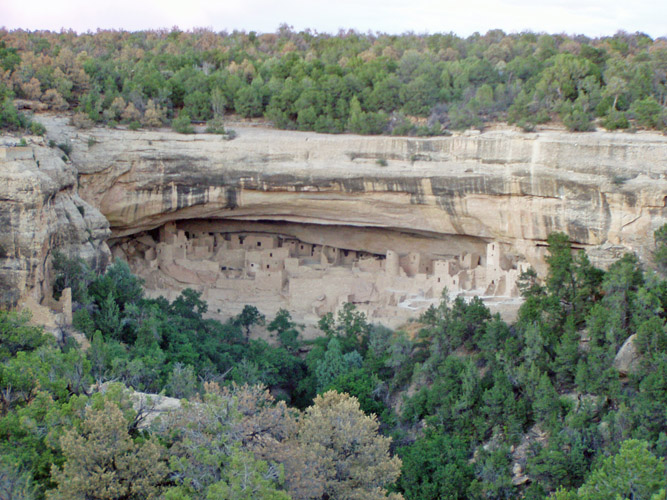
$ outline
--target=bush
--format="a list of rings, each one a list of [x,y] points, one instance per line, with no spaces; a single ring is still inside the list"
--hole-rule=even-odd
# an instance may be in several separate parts
[[[6,97],[0,105],[0,129],[18,130],[24,128],[26,128],[29,122],[25,116],[16,109],[10,97]]]
[[[213,134],[226,134],[226,132],[222,118],[216,117],[207,122],[206,133]]]
[[[629,110],[631,115],[641,127],[650,128],[664,128],[666,124],[665,114],[661,105],[651,96],[639,101],[635,101]]]
[[[187,113],[181,112],[172,122],[172,129],[178,133],[185,134],[194,134],[194,129],[191,123],[191,119]]]
[[[562,116],[563,122],[569,131],[574,132],[578,132],[591,131],[595,128],[592,122],[591,116],[583,110],[580,104],[576,104],[566,109]]]
[[[79,129],[87,129],[92,128],[94,124],[93,120],[91,120],[89,116],[84,113],[77,113],[72,116],[70,123],[71,125]]]
[[[624,112],[613,109],[610,109],[607,115],[603,118],[602,123],[603,127],[609,130],[625,129],[629,127],[629,123],[627,118]]]
[[[536,126],[534,122],[528,121],[524,119],[522,119],[517,122],[517,126],[521,128],[523,132],[529,133],[531,132],[535,132],[536,128]]]
[[[30,126],[31,133],[34,135],[43,136],[46,132],[46,128],[41,123],[37,122],[32,122]]]
[[[68,156],[70,155],[72,151],[72,146],[71,144],[68,140],[67,142],[59,143],[56,146]]]

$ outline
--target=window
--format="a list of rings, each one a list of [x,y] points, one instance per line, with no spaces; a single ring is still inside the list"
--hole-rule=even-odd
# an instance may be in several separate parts
[[[257,241],[257,246],[260,247],[261,247],[261,242],[259,241]]]

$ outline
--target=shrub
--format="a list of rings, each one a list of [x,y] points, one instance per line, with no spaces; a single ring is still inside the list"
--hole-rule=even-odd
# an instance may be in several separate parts
[[[591,116],[586,112],[584,111],[582,106],[578,104],[575,104],[564,111],[562,115],[563,122],[569,131],[574,132],[578,132],[591,131],[595,128],[592,122]]]
[[[191,119],[187,113],[181,112],[172,122],[172,129],[178,133],[185,134],[194,134],[194,129],[191,123]]]
[[[606,116],[602,119],[602,125],[608,130],[625,129],[629,127],[629,123],[627,118],[624,112],[613,109],[610,109]]]
[[[59,143],[56,146],[68,156],[70,155],[72,151],[72,146],[71,144],[68,140],[67,142]]]
[[[517,122],[517,126],[519,126],[523,131],[527,133],[534,132],[536,129],[535,123],[532,122],[525,119],[522,119]]]
[[[46,130],[45,126],[38,122],[32,122],[30,125],[31,134],[41,136],[45,135],[46,131]]]
[[[71,125],[77,128],[82,129],[88,129],[93,127],[94,123],[89,116],[84,113],[77,113],[72,116],[70,121]]]
[[[216,117],[207,122],[206,133],[213,134],[226,134],[226,132],[222,118]]]
[[[666,123],[665,114],[661,105],[651,96],[639,101],[635,101],[630,108],[630,113],[640,126],[647,128],[663,128]]]

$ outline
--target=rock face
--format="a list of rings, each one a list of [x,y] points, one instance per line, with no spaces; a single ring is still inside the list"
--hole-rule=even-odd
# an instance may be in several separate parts
[[[575,134],[551,131],[530,134],[502,131],[428,139],[331,135],[237,127],[238,137],[232,141],[205,134],[186,136],[168,132],[136,132],[95,129],[89,132],[77,132],[54,119],[46,122],[49,132],[73,143],[72,159],[80,174],[81,195],[105,214],[116,237],[151,229],[173,220],[197,218],[274,221],[382,229],[439,239],[455,236],[484,242],[499,241],[524,254],[533,265],[540,266],[544,242],[551,231],[567,232],[575,244],[592,251],[601,260],[616,247],[633,250],[646,259],[653,247],[652,232],[667,221],[667,138],[654,134],[593,133]],[[382,253],[386,248],[357,248]]]
[[[105,129],[77,130],[67,126],[65,117],[40,117],[47,128],[49,138],[72,145],[72,162],[79,174],[79,194],[107,217],[112,231],[111,245],[126,244],[121,254],[138,248],[127,239],[149,235],[158,243],[155,232],[169,222],[235,225],[228,233],[259,233],[294,238],[308,244],[386,257],[391,250],[402,260],[411,251],[432,262],[457,256],[462,263],[466,255],[485,255],[488,243],[496,242],[517,262],[524,261],[543,273],[546,238],[551,231],[568,232],[575,247],[586,249],[595,264],[604,265],[628,249],[647,260],[653,248],[652,232],[667,221],[667,138],[656,134],[589,133],[575,134],[553,131],[526,134],[505,130],[432,138],[336,136],[233,125],[238,135],[232,142],[206,133],[187,136],[163,130],[138,132]]]
[[[48,148],[42,139],[34,139],[26,146],[18,146],[13,138],[3,138],[0,144],[0,235],[0,305],[10,308],[25,300],[37,305],[51,295],[50,271],[51,257],[54,250],[58,250],[69,256],[79,255],[95,267],[105,264],[110,253],[105,241],[110,235],[108,223],[98,210],[83,200],[77,193],[77,173],[73,166],[61,160],[62,151]]]
[[[613,362],[613,366],[622,376],[626,376],[635,372],[639,368],[639,364],[641,360],[641,354],[636,345],[636,334],[633,334],[625,341],[617,353]]]

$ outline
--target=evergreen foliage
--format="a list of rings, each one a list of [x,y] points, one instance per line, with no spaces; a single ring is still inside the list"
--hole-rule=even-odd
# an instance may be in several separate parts
[[[437,135],[452,129],[479,128],[496,121],[507,121],[529,132],[538,124],[560,119],[570,131],[593,130],[596,120],[607,129],[629,128],[663,129],[667,126],[664,40],[652,40],[644,34],[619,32],[612,36],[596,38],[523,32],[509,34],[496,30],[463,38],[450,33],[388,35],[347,31],[334,35],[294,31],[284,26],[275,33],[217,33],[201,28],[188,33],[175,29],[139,32],[103,31],[86,34],[18,31],[0,31],[0,128],[12,130],[30,129],[29,120],[15,109],[12,97],[41,101],[54,111],[74,110],[73,124],[84,128],[97,124],[156,127],[168,122],[176,132],[191,133],[190,120],[210,123],[211,133],[221,133],[220,118],[231,112],[248,119],[265,118],[279,128],[335,133],[348,132],[364,134]]]
[[[525,301],[513,326],[492,315],[480,300],[446,299],[425,313],[411,335],[372,324],[351,303],[319,322],[324,335],[306,343],[299,338],[300,328],[283,309],[267,324],[278,345],[250,338],[249,331],[264,319],[257,308],[249,306],[238,316],[223,323],[203,318],[208,308],[198,292],[186,290],[173,301],[145,298],[141,283],[123,262],[116,262],[98,277],[81,261],[57,256],[56,292],[69,285],[75,292],[76,321],[91,342],[85,353],[70,341],[59,342],[29,324],[29,316],[0,311],[0,493],[20,498],[265,498],[270,499],[385,498],[389,489],[394,499],[477,498],[664,498],[667,448],[667,281],[626,254],[604,272],[593,267],[583,253],[574,251],[565,234],[549,236],[548,273],[542,283],[532,270],[522,275],[521,288]],[[142,428],[146,409],[134,409],[128,388],[185,398],[182,409],[164,414],[150,429]],[[629,376],[621,379],[612,362],[620,347],[632,336],[640,357]],[[664,241],[662,228],[656,232],[656,268]]]

